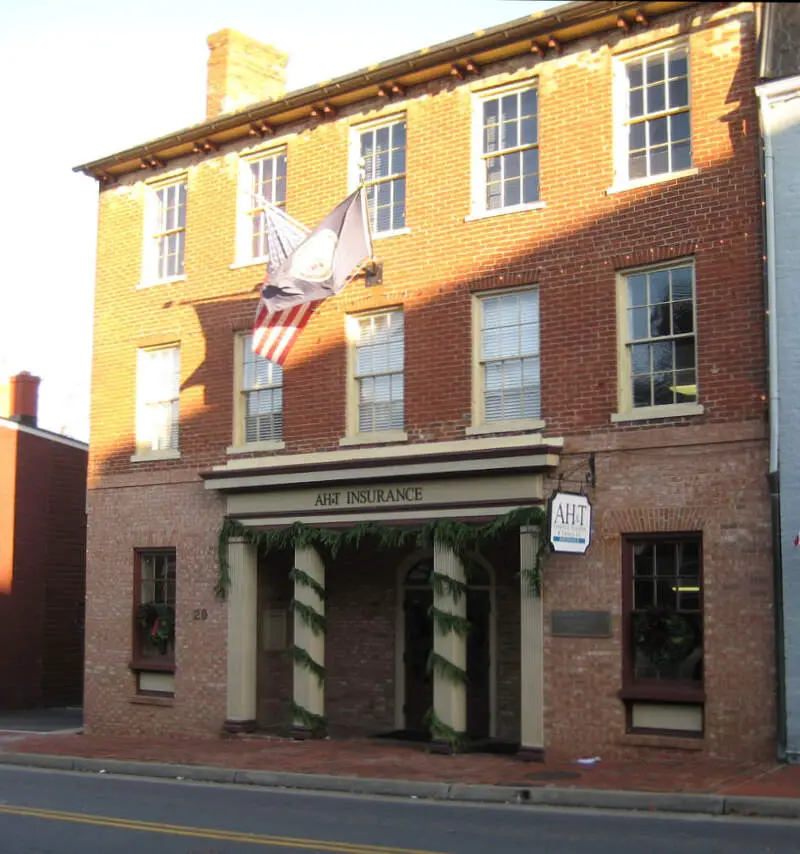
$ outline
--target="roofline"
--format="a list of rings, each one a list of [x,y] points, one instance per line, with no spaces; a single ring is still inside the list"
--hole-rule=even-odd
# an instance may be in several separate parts
[[[559,29],[614,15],[643,10],[660,15],[685,7],[697,6],[698,2],[656,2],[621,0],[574,0],[540,12],[388,60],[328,81],[290,92],[280,99],[261,101],[235,112],[231,112],[110,155],[76,166],[73,170],[97,178],[110,177],[106,171],[118,166],[115,175],[135,171],[139,166],[131,162],[154,156],[162,150],[205,140],[212,134],[241,128],[303,106],[313,106],[334,96],[390,82],[402,75],[469,58],[475,53],[543,36],[547,39],[557,36]]]
[[[64,435],[35,426],[27,425],[9,418],[4,417],[0,417],[0,426],[15,432],[21,432],[36,436],[45,440],[51,441],[71,447],[78,450],[88,452],[89,448],[88,444]]]

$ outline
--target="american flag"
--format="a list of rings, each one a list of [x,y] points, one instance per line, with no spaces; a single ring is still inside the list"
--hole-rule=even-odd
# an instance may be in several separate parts
[[[360,188],[341,202],[310,234],[304,227],[273,206],[265,204],[269,264],[253,327],[253,348],[256,353],[282,366],[298,336],[322,301],[339,292],[372,254],[372,249],[364,190]]]

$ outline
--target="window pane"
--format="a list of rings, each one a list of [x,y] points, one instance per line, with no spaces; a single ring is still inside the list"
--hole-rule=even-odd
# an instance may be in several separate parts
[[[645,308],[630,309],[628,313],[629,323],[629,340],[634,341],[649,337],[649,309]]]
[[[670,108],[676,108],[688,106],[688,78],[674,80],[669,81],[669,104]]]
[[[682,112],[670,116],[670,138],[674,143],[682,140],[688,140],[690,136],[690,121],[688,112]]]
[[[693,332],[693,303],[690,301],[673,303],[672,310],[673,334],[684,334]]]
[[[659,53],[646,57],[646,83],[651,84],[664,80],[665,71],[664,64],[664,55]]]
[[[629,175],[631,179],[635,179],[645,177],[647,176],[647,154],[645,152],[629,156]]]
[[[689,141],[677,143],[671,148],[672,160],[672,171],[678,171],[691,168],[691,149]]]
[[[688,61],[687,54],[685,49],[670,51],[669,58],[669,76],[672,78],[688,75]]]
[[[629,114],[631,118],[638,118],[644,114],[644,91],[641,89],[630,90],[629,97]]]
[[[650,174],[655,175],[662,174],[669,171],[669,155],[667,147],[661,147],[660,149],[651,149],[649,161]]]
[[[649,122],[649,141],[651,146],[665,144],[668,140],[668,124],[666,116]]]
[[[628,84],[630,88],[639,87],[643,85],[643,68],[641,60],[638,60],[627,64]]]

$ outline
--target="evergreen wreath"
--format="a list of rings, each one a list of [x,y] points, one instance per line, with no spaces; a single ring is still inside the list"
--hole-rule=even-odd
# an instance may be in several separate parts
[[[654,665],[677,664],[685,660],[696,646],[696,635],[691,623],[685,616],[670,609],[661,607],[654,607],[634,614],[633,623],[634,641],[637,648],[641,650]]]
[[[165,653],[170,642],[175,638],[175,616],[174,609],[166,603],[149,602],[140,604],[137,613],[138,624],[147,632],[147,638],[156,646],[160,653]]]
[[[541,566],[546,547],[544,532],[547,515],[541,507],[518,508],[485,524],[471,524],[445,518],[416,527],[400,527],[368,522],[344,529],[317,528],[298,521],[283,529],[254,530],[233,519],[225,518],[218,538],[218,559],[219,573],[214,592],[221,599],[225,598],[231,582],[227,555],[230,538],[241,538],[265,554],[272,551],[312,547],[334,559],[342,548],[358,548],[363,541],[370,539],[381,549],[396,549],[412,545],[418,548],[432,548],[435,541],[449,549],[466,564],[468,551],[479,551],[480,547],[497,540],[511,530],[526,526],[540,528],[539,547],[532,567],[521,568],[520,573],[535,596],[541,593]],[[454,632],[465,637],[471,629],[470,621],[432,605],[430,612],[436,630],[443,634]],[[467,671],[433,650],[427,662],[428,673],[437,672],[443,677],[463,684],[467,682]],[[430,709],[425,719],[434,737],[449,742],[453,749],[460,749],[466,742],[466,734],[455,730],[437,718],[435,710]],[[438,596],[450,595],[456,603],[468,591],[467,583],[439,573],[432,573],[431,585]],[[324,635],[327,627],[325,617],[311,606],[292,599],[292,609],[315,635]],[[293,701],[291,705],[291,718],[317,734],[325,731],[326,717],[311,712]],[[307,651],[295,645],[291,651],[294,662],[310,671],[323,685],[326,673],[325,667],[314,660]],[[325,588],[303,570],[296,567],[289,572],[293,583],[310,588],[324,601]]]

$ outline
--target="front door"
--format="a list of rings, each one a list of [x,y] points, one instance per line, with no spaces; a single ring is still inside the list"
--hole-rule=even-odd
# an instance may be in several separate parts
[[[433,681],[427,670],[428,658],[433,646],[433,629],[430,611],[433,601],[433,594],[431,588],[407,588],[405,592],[404,606],[405,614],[405,726],[408,731],[426,732],[425,716],[433,704]]]

